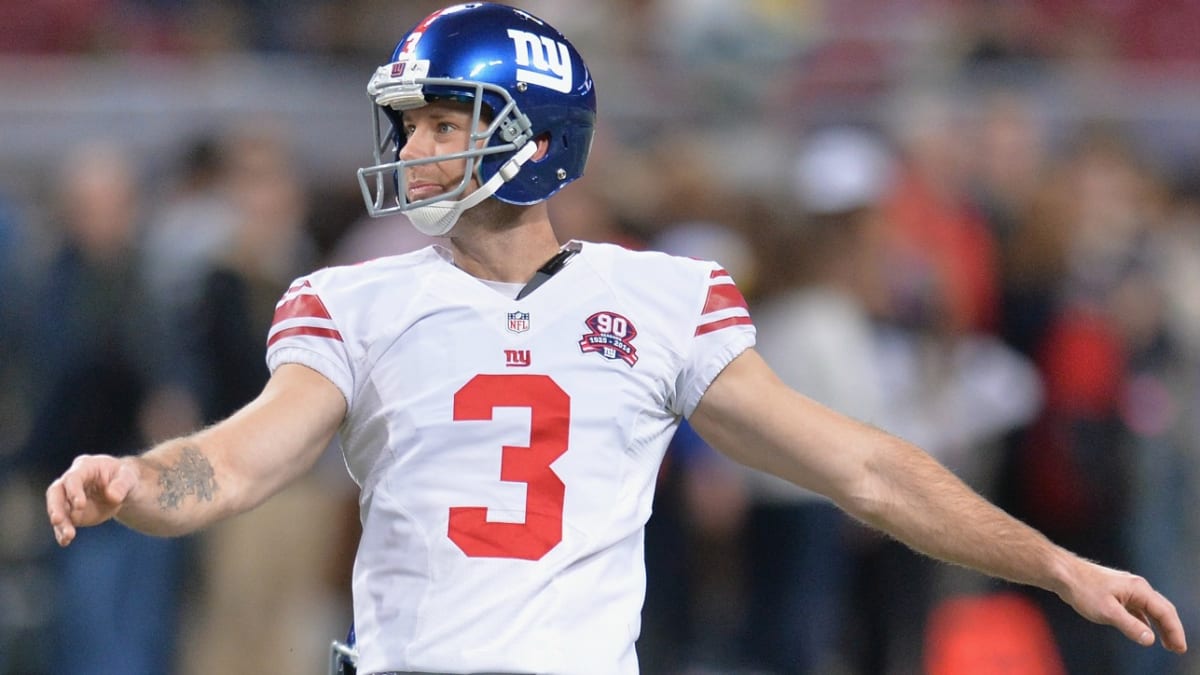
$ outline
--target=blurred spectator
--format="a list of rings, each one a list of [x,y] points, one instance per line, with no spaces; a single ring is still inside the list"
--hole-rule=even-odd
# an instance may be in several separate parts
[[[324,468],[310,473],[273,499],[243,517],[218,524],[202,534],[200,570],[206,585],[195,606],[184,673],[244,672],[320,673],[329,638],[345,631],[344,606],[338,601],[349,593],[349,568],[334,570],[340,549],[334,545],[347,525],[341,497],[349,483],[341,465],[326,458]],[[262,351],[277,301],[292,280],[314,267],[314,248],[306,233],[307,193],[285,139],[275,131],[248,126],[223,138],[224,171],[220,182],[235,216],[226,248],[213,258],[200,276],[198,298],[185,307],[184,324],[189,325],[189,353],[203,379],[198,390],[206,423],[227,417],[259,393],[269,378]]]
[[[968,199],[966,146],[959,140],[963,129],[948,94],[921,91],[902,95],[891,123],[891,135],[899,145],[900,165],[896,183],[886,199],[889,245],[887,261],[898,319],[937,324],[952,331],[994,331],[998,314],[998,253],[996,241]]]
[[[45,604],[46,591],[54,582],[44,563],[46,541],[39,523],[41,517],[36,501],[42,476],[32,477],[17,468],[20,460],[18,453],[25,444],[30,424],[32,382],[34,378],[29,363],[29,319],[32,306],[31,274],[38,263],[25,209],[0,192],[0,511],[4,516],[0,521],[0,673],[35,672],[46,666],[44,655],[33,653],[26,647],[45,632],[49,611]]]
[[[1045,264],[1058,248],[1053,229],[1030,221],[1044,196],[1043,183],[1048,178],[1050,149],[1044,122],[1029,94],[1014,89],[988,90],[979,100],[980,115],[971,127],[969,200],[976,206],[995,242],[998,254],[996,273],[1001,302],[996,328],[999,334],[1009,345],[1030,357],[1054,310],[1053,287],[1061,270]]]
[[[226,168],[221,139],[216,134],[198,136],[190,141],[165,181],[165,197],[150,217],[145,239],[148,278],[160,300],[173,316],[196,301],[202,273],[215,255],[226,247],[233,235],[235,214],[225,189],[224,177]]]
[[[0,193],[0,288],[4,289],[0,294],[0,353],[5,357],[0,362],[0,383],[14,383],[10,386],[0,386],[0,419],[4,420],[0,434],[0,476],[4,466],[10,462],[23,441],[28,422],[29,374],[27,370],[27,356],[29,313],[32,309],[31,282],[36,257],[32,255],[34,248],[25,215],[5,194]]]
[[[1046,172],[1046,163],[1050,151],[1044,122],[1034,100],[1028,93],[1012,88],[985,89],[978,99],[978,115],[974,123],[967,126],[969,141],[968,181],[964,188],[969,198],[976,206],[1003,251],[1007,251],[1007,247],[1022,219],[1026,217]]]
[[[1182,183],[1170,191],[1160,226],[1151,234],[1152,268],[1160,314],[1157,332],[1132,359],[1132,373],[1122,401],[1122,417],[1131,434],[1133,466],[1130,514],[1123,542],[1130,552],[1130,565],[1144,565],[1144,576],[1176,595],[1181,615],[1191,626],[1200,623],[1200,591],[1195,584],[1194,563],[1200,556],[1200,454],[1196,450],[1200,433],[1200,399],[1195,395],[1200,385],[1200,316],[1196,312],[1196,282],[1200,282],[1200,198],[1196,185]],[[1193,673],[1200,669],[1200,660],[1190,655],[1181,659],[1167,659],[1159,654],[1123,649],[1122,672]]]
[[[981,330],[972,301],[955,294],[958,275],[971,273],[982,289],[996,281],[962,260],[946,261],[943,256],[988,255],[982,224],[965,216],[963,185],[952,179],[951,151],[931,128],[909,138],[908,155],[897,157],[885,137],[864,130],[830,129],[811,137],[798,163],[797,193],[805,210],[803,236],[777,250],[803,273],[788,291],[756,309],[760,349],[793,386],[834,407],[921,445],[978,489],[989,492],[990,447],[1005,434],[1031,421],[1040,403],[1040,384],[1033,365]],[[825,542],[825,572],[799,572],[801,558],[775,579],[813,579],[803,593],[825,590],[826,622],[836,623],[839,606],[846,624],[832,634],[850,642],[829,646],[830,625],[816,623],[810,635],[825,630],[824,662],[811,662],[802,670],[779,672],[826,672],[832,659],[863,673],[919,670],[925,618],[939,598],[939,567],[898,545],[837,518],[826,524],[826,531],[783,537],[787,541]],[[799,494],[776,484],[773,491],[759,490],[762,504],[791,504],[816,512],[826,504],[798,501]],[[942,220],[929,230],[921,217],[931,213]],[[775,561],[766,544],[754,558]],[[780,602],[765,586],[759,593],[769,602]],[[750,632],[754,635],[770,634],[766,624]],[[779,532],[764,528],[765,543]],[[788,603],[778,603],[774,613],[787,612]]]
[[[1200,295],[1193,291],[1200,286],[1200,176],[1192,176],[1179,181],[1172,191],[1164,213],[1162,230],[1155,242],[1163,258],[1159,279],[1164,295],[1166,321],[1178,347],[1192,361],[1200,361]],[[1200,156],[1192,161],[1200,163]]]
[[[78,452],[126,454],[188,429],[196,422],[194,406],[170,376],[171,341],[143,281],[137,241],[139,229],[139,177],[131,157],[118,144],[82,142],[64,162],[57,205],[62,214],[62,243],[42,281],[31,324],[32,368],[44,386],[35,393],[36,409],[23,460],[40,484],[64,469]],[[181,567],[188,540],[151,538],[113,522],[80,539],[81,547],[55,551],[52,561],[56,569],[53,648],[48,649],[48,672],[170,673],[174,663]]]
[[[307,194],[282,140],[256,130],[231,132],[222,142],[224,159],[218,185],[229,220],[227,232],[209,247],[212,251],[192,264],[199,265],[196,295],[182,306],[188,331],[190,352],[200,363],[204,384],[200,387],[203,417],[210,422],[227,417],[260,392],[268,376],[261,357],[262,345],[270,325],[274,300],[281,296],[292,279],[314,266],[314,250],[304,230]]]
[[[979,454],[996,438],[1031,419],[1038,405],[1040,389],[1032,366],[994,339],[944,322],[938,313],[905,314],[912,306],[895,305],[895,276],[888,275],[895,225],[888,220],[902,169],[885,137],[865,129],[829,128],[808,137],[797,162],[795,191],[803,211],[801,220],[769,246],[776,267],[788,272],[787,282],[754,308],[761,352],[786,381],[812,397],[853,416],[924,445],[967,480],[978,483]],[[865,673],[919,670],[924,619],[937,599],[938,566],[845,520],[833,507],[792,487],[750,472],[754,506],[747,527],[751,652],[770,673],[825,673],[840,668]],[[923,291],[926,307],[946,307],[946,286],[937,284]],[[781,661],[765,664],[763,654],[786,653]]]
[[[1123,157],[1117,146],[1096,137],[1084,141],[1043,189],[1046,196],[1022,235],[1033,240],[1027,247],[1041,249],[1045,293],[1053,304],[1053,315],[1032,350],[1047,381],[1047,408],[1028,447],[1017,458],[1024,471],[1022,503],[1032,519],[1054,536],[1080,539],[1079,545],[1093,548],[1091,555],[1111,555],[1118,552],[1089,533],[1094,525],[1121,517],[1124,476],[1117,447],[1117,401],[1127,370],[1129,351],[1112,305],[1125,282],[1140,279],[1145,271],[1144,205],[1137,172]],[[1145,314],[1135,309],[1129,319]]]
[[[759,352],[785,382],[802,393],[859,420],[877,425],[881,422],[884,393],[875,360],[875,334],[871,314],[880,292],[872,243],[881,224],[879,206],[893,179],[892,160],[882,140],[863,130],[840,128],[823,130],[806,139],[796,163],[794,187],[803,212],[774,237],[774,260],[788,281],[754,308]],[[751,502],[745,526],[745,579],[749,591],[744,650],[751,667],[780,675],[822,674],[844,666],[840,641],[850,597],[850,559],[846,539],[847,517],[826,500],[766,474],[750,471],[745,474]]]
[[[1155,282],[1156,263],[1151,236],[1162,213],[1160,189],[1119,135],[1110,129],[1099,126],[1084,133],[1044,189],[1047,195],[1024,234],[1036,241],[1055,241],[1040,254],[1055,275],[1042,274],[1053,311],[1033,350],[1046,384],[1046,405],[1026,439],[1016,449],[1008,478],[1013,510],[1053,538],[1091,558],[1119,567],[1134,564],[1121,533],[1127,532],[1134,502],[1139,454],[1121,404],[1131,392],[1143,396],[1156,375],[1174,368],[1175,355],[1164,331],[1163,300]],[[1119,657],[1121,646],[1089,625],[1071,622],[1041,597],[1062,649],[1069,672],[1126,673]],[[1153,441],[1159,433],[1151,433],[1144,440]]]

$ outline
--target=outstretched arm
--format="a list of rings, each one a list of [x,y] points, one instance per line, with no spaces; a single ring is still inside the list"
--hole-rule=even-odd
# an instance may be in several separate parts
[[[919,448],[884,432],[852,420],[797,393],[779,380],[756,352],[749,350],[730,363],[711,385],[689,421],[709,443],[736,460],[828,496],[849,514],[887,533],[922,553],[994,576],[1051,590],[1089,620],[1114,626],[1143,646],[1153,644],[1156,629],[1166,648],[1178,652],[1186,651],[1186,638],[1175,607],[1140,577],[1089,562],[1050,542],[1046,537],[989,503]]]
[[[71,467],[50,485],[46,494],[47,513],[59,544],[66,547],[76,536],[78,527],[95,525],[114,518],[144,533],[166,536],[185,534],[227,516],[253,508],[310,468],[328,445],[346,412],[346,403],[339,390],[323,376],[303,366],[290,364],[279,367],[258,397],[226,420],[192,435],[164,442],[139,456],[84,455],[76,458]]]

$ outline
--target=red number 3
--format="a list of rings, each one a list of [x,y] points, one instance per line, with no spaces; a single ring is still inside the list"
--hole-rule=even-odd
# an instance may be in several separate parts
[[[503,445],[500,480],[527,483],[526,514],[524,523],[488,522],[486,506],[450,507],[448,536],[467,556],[512,558],[538,560],[561,542],[565,485],[549,465],[567,450],[569,435],[570,397],[546,375],[521,374],[489,375],[482,374],[474,377],[456,392],[454,399],[454,419],[458,421],[473,420],[491,420],[496,407],[528,407],[531,412],[529,447]]]

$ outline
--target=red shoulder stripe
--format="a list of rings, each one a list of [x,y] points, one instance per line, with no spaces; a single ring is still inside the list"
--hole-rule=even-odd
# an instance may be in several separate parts
[[[333,339],[337,341],[343,341],[339,331],[335,329],[310,326],[296,326],[275,332],[269,339],[267,346],[269,347],[281,339],[294,336],[313,336]]]
[[[318,296],[310,294],[299,294],[278,305],[274,313],[273,324],[276,324],[284,320],[302,318],[308,318],[331,319],[329,312]]]
[[[731,326],[752,324],[752,319],[748,316],[734,316],[702,324],[697,327],[694,336],[699,336],[717,331]]]
[[[746,301],[736,286],[732,284],[717,284],[709,287],[705,304],[701,313],[706,314],[724,309],[739,308],[748,309]]]

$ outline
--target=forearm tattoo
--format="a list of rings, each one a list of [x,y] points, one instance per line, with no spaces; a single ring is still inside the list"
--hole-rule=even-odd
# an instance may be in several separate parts
[[[200,501],[212,501],[218,486],[215,480],[214,469],[205,456],[195,446],[185,445],[174,465],[157,464],[159,475],[158,483],[161,490],[158,500],[161,510],[178,509],[186,496],[193,495]]]

